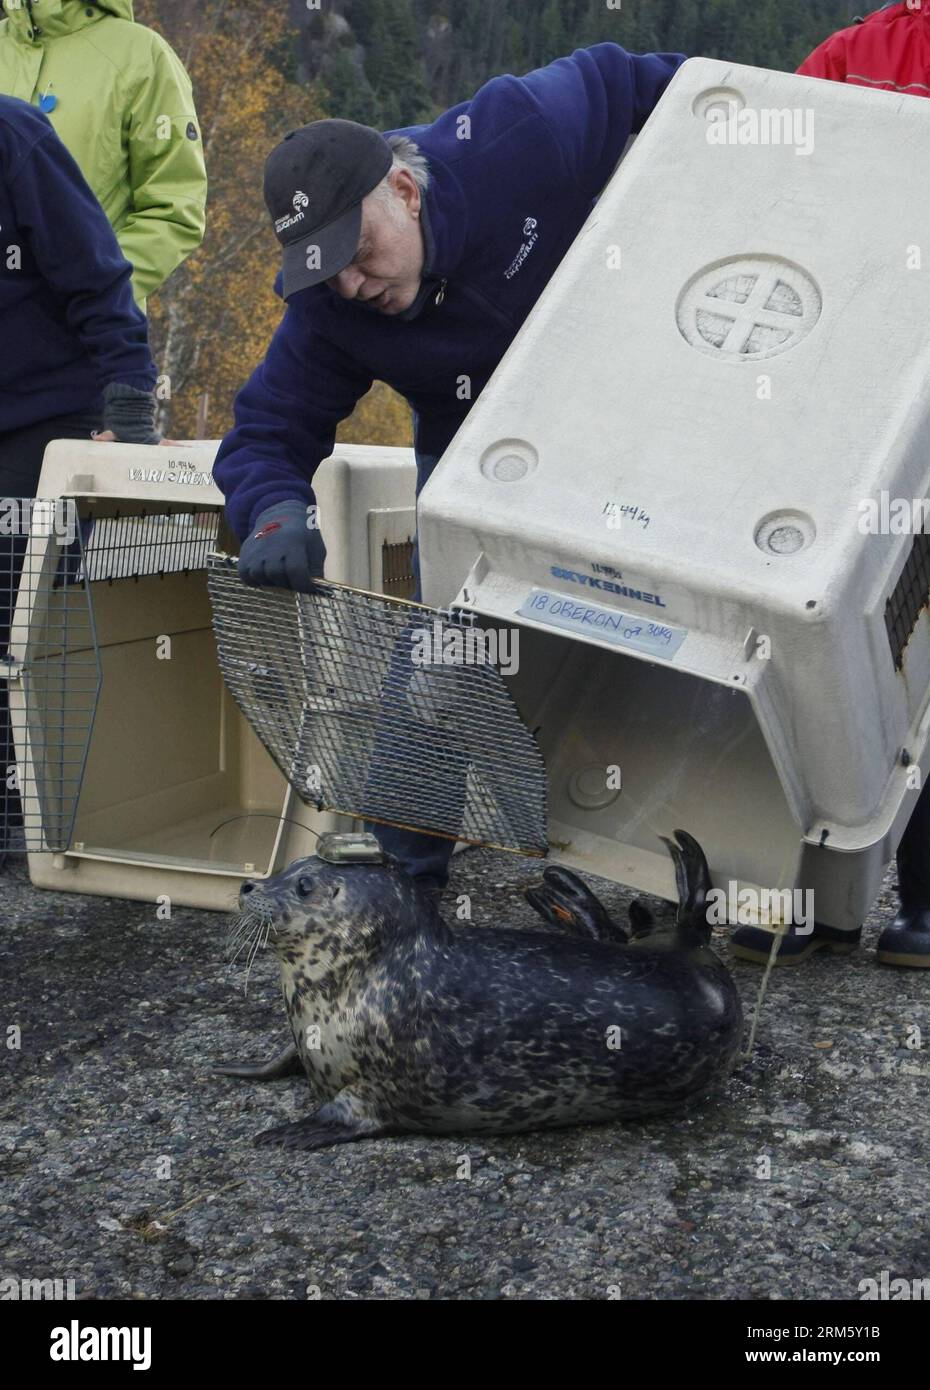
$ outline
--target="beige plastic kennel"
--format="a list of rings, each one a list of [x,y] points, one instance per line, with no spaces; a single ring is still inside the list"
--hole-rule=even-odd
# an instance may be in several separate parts
[[[855,931],[871,906],[930,769],[930,538],[922,528],[863,524],[890,502],[930,497],[930,277],[917,258],[930,214],[930,185],[909,177],[911,155],[930,141],[930,102],[702,58],[683,64],[427,483],[418,502],[423,602],[462,609],[521,636],[520,669],[509,686],[547,761],[551,852],[565,865],[673,898],[673,870],[660,838],[682,827],[700,839],[720,888],[815,891],[817,921]],[[773,142],[760,136],[779,113],[798,118]]]
[[[314,850],[316,832],[353,829],[354,821],[308,807],[294,793],[236,707],[219,673],[206,580],[208,554],[237,548],[222,519],[223,498],[210,476],[218,441],[184,443],[172,448],[56,441],[46,451],[13,626],[10,701],[32,883],[43,888],[229,910],[244,876],[264,877]],[[328,578],[406,598],[412,589],[411,548],[415,525],[415,464],[413,450],[343,445],[318,470],[314,484],[325,525]],[[70,505],[83,538],[83,559],[69,561],[68,535],[46,523],[54,507],[62,517]]]

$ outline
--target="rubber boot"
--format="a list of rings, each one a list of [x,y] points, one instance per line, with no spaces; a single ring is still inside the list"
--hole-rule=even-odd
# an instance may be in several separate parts
[[[899,848],[897,858],[900,909],[894,921],[883,930],[877,945],[877,958],[880,963],[908,968],[930,968],[930,783],[923,790]]]
[[[850,955],[859,945],[861,938],[861,928],[854,931],[842,930],[815,923],[813,932],[807,931],[805,924],[789,926],[781,938],[775,959],[776,967],[801,964],[821,949],[836,955]],[[735,957],[763,965],[768,964],[775,929],[758,926],[739,926],[733,932],[730,939],[731,952]]]

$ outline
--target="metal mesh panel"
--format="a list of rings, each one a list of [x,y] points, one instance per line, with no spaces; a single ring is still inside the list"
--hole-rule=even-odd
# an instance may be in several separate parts
[[[413,540],[408,540],[398,543],[393,543],[386,541],[382,543],[382,588],[385,595],[402,599],[412,599],[415,589],[415,577],[413,567]]]
[[[227,556],[211,558],[208,579],[220,665],[233,698],[300,797],[317,807],[465,841],[538,855],[546,852],[546,774],[538,745],[522,723],[499,670],[487,664],[419,664],[422,633],[447,644],[450,635],[467,645],[468,622],[418,605],[327,583],[313,596],[244,586]]]
[[[914,630],[920,613],[930,600],[930,535],[922,532],[916,535],[911,551],[896,588],[886,603],[885,618],[893,660],[897,669],[902,669],[905,649]]]
[[[81,529],[73,500],[5,499],[0,506],[0,805],[0,850],[65,850],[70,840],[100,686],[100,672],[88,586],[84,570]]]
[[[92,523],[85,523],[85,561],[88,579],[94,581],[144,577],[206,568],[208,555],[215,549],[219,524],[219,510],[200,512],[177,509],[161,509],[156,513],[121,514],[118,510],[113,516],[96,517]]]

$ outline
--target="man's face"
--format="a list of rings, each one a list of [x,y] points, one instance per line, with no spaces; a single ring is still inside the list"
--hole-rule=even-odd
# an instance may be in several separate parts
[[[365,301],[371,308],[388,315],[401,313],[412,305],[419,290],[424,264],[424,246],[420,220],[420,192],[415,180],[407,170],[397,170],[391,178],[395,196],[389,204],[371,195],[364,199],[359,247],[352,263],[325,283],[344,298]]]

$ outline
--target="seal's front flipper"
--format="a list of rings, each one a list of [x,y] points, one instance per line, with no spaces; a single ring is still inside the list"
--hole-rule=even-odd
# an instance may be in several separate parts
[[[393,1132],[375,1121],[357,1116],[338,1099],[327,1103],[310,1115],[300,1120],[273,1127],[258,1134],[254,1142],[257,1147],[274,1147],[295,1151],[299,1150],[308,1151],[367,1138],[376,1138]]]
[[[594,939],[612,941],[624,944],[629,940],[626,931],[612,920],[601,902],[580,878],[566,869],[552,865],[543,872],[544,885],[525,889],[525,898],[538,914],[552,926]]]
[[[555,901],[552,893],[544,886],[531,886],[524,890],[525,900],[548,925],[561,930],[568,930],[573,933],[588,936],[593,935],[585,926],[581,924],[569,910]]]
[[[711,929],[707,919],[707,897],[713,887],[706,858],[698,842],[684,830],[675,830],[675,841],[662,837],[675,865],[679,905],[677,920],[677,932],[680,943],[685,946],[707,945],[711,936]]]
[[[287,1076],[302,1074],[303,1069],[296,1044],[291,1042],[280,1053],[263,1063],[245,1064],[230,1064],[213,1068],[215,1073],[254,1081],[263,1081],[276,1080]]]

